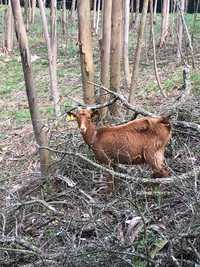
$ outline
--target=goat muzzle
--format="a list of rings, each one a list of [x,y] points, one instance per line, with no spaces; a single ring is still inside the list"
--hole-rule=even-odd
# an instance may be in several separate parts
[[[87,128],[86,127],[82,127],[81,126],[80,131],[82,134],[86,133]]]

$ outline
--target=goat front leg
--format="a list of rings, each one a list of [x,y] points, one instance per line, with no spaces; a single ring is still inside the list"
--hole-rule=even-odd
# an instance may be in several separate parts
[[[170,176],[170,172],[171,173],[169,169],[165,163],[164,156],[164,151],[162,150],[160,150],[156,152],[151,154],[149,153],[145,156],[147,156],[146,159],[147,163],[149,164],[153,171],[153,178],[159,178],[166,177]]]

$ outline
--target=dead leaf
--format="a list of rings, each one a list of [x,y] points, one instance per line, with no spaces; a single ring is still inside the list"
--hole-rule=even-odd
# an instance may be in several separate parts
[[[142,220],[142,218],[138,216],[136,217],[135,217],[130,220],[126,220],[126,224],[128,224],[128,226],[125,238],[127,243],[128,245],[129,243],[129,245],[133,243],[136,238],[137,237],[143,223]]]

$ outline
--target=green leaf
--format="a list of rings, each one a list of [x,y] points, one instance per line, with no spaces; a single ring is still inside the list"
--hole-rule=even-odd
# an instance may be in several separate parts
[[[154,258],[159,251],[161,251],[168,242],[169,241],[165,239],[159,240],[161,239],[157,240],[152,249],[150,252],[151,259],[152,258]]]

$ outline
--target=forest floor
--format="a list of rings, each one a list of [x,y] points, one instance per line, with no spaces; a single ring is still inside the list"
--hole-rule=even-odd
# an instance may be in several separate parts
[[[200,263],[200,205],[199,198],[200,140],[199,132],[188,128],[174,128],[172,139],[166,151],[166,158],[173,176],[158,183],[153,183],[150,170],[144,166],[119,166],[116,178],[116,190],[110,195],[104,195],[99,189],[105,186],[104,173],[96,163],[92,153],[84,143],[75,122],[65,120],[65,111],[77,101],[82,103],[80,63],[77,42],[77,31],[75,22],[68,29],[68,37],[67,45],[59,30],[58,63],[58,79],[63,117],[57,125],[54,117],[52,103],[49,99],[49,85],[47,52],[41,29],[39,14],[28,32],[31,51],[35,86],[37,91],[43,121],[50,129],[51,166],[48,180],[40,179],[38,151],[34,138],[26,96],[19,52],[15,43],[14,53],[8,54],[0,53],[0,173],[0,266],[148,266],[193,266]],[[158,89],[153,69],[152,50],[148,43],[149,37],[148,32],[142,59],[136,96],[136,105],[157,114],[163,113],[170,109],[178,95],[180,95],[183,82],[183,65],[177,64],[173,36],[170,36],[165,47],[157,51],[158,69],[167,98],[162,97]],[[191,94],[183,105],[177,109],[171,121],[184,121],[200,124],[200,22],[194,39],[195,69],[190,68],[190,77],[192,85]],[[99,83],[100,55],[96,36],[94,50],[96,70],[96,82]],[[131,68],[136,37],[136,32],[130,32],[130,60]],[[127,96],[128,92],[122,79],[120,93]],[[121,122],[125,117],[126,110],[121,106]],[[183,52],[191,64],[189,50]],[[0,23],[0,39],[4,28]],[[188,15],[188,22],[192,21],[192,15]]]

